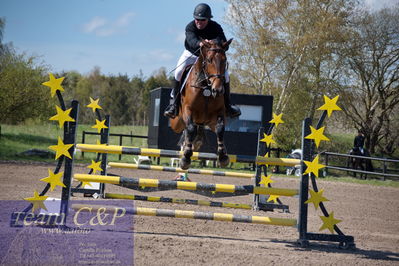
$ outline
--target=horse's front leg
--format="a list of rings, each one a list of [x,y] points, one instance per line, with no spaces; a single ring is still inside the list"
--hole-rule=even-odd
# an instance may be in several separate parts
[[[180,161],[180,168],[184,169],[185,170],[189,168],[191,164],[191,157],[193,153],[193,142],[197,133],[197,127],[193,122],[190,116],[187,120],[187,122],[185,132],[185,138],[184,145],[183,156]]]
[[[218,156],[218,160],[221,167],[226,167],[229,163],[229,159],[224,143],[225,122],[225,121],[223,116],[219,116],[217,119],[216,130],[217,139],[218,147],[217,152]]]

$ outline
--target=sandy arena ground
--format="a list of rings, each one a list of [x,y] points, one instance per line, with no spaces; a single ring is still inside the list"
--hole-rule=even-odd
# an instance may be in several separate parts
[[[134,216],[134,223],[134,261],[134,265],[285,265],[399,265],[399,189],[395,188],[333,182],[318,180],[318,189],[324,189],[324,196],[330,200],[324,204],[329,212],[334,211],[334,218],[343,220],[338,225],[345,234],[355,236],[356,250],[342,250],[337,248],[337,243],[320,243],[311,242],[310,248],[300,248],[295,245],[298,235],[296,228],[263,225],[157,217]],[[35,189],[41,191],[45,184],[38,179],[48,176],[47,168],[54,170],[54,165],[38,163],[25,164],[21,163],[0,162],[1,200],[17,200],[32,196]],[[297,218],[298,210],[298,199],[282,197],[283,203],[290,206],[290,213],[272,212],[259,212],[244,210],[199,206],[137,201],[134,206],[213,212],[218,212],[291,218]],[[253,195],[225,198],[209,198],[186,191],[171,191],[142,193],[112,185],[106,185],[106,192],[124,193],[194,199],[203,199],[236,203],[251,203]],[[172,180],[176,173],[123,170],[125,169],[112,169],[108,171],[128,177],[154,178]],[[247,179],[219,177],[200,175],[189,175],[192,181],[211,183],[240,184],[244,185],[252,182]],[[320,210],[316,211],[312,205],[309,209],[309,232],[318,232],[322,222],[318,216],[322,215]],[[274,178],[273,187],[290,188],[298,188],[298,180],[294,178]],[[73,168],[75,173],[88,173],[84,165]],[[53,192],[49,192],[47,195],[60,198],[60,188]],[[23,253],[23,250],[9,250],[8,253]],[[74,199],[83,197],[77,194]],[[0,248],[8,248],[1,244]],[[117,248],[124,249],[123,245]]]

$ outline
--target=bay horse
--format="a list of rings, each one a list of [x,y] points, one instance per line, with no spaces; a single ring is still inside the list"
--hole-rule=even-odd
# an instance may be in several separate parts
[[[361,158],[352,157],[348,157],[348,167],[350,167],[353,169],[359,169],[363,171],[374,171],[373,165],[372,164],[371,159]],[[364,150],[364,154],[361,152],[359,148],[354,148],[350,150],[349,155],[354,155],[359,156],[370,157],[370,153],[365,149]],[[361,179],[365,179],[367,178],[367,174],[361,173],[359,174]],[[353,176],[356,177],[356,172],[353,172]]]
[[[209,127],[217,136],[217,150],[218,160],[221,167],[227,166],[229,162],[229,158],[224,143],[224,136],[226,116],[225,112],[224,95],[225,72],[227,65],[227,60],[225,52],[232,41],[232,39],[223,43],[215,39],[210,42],[202,42],[200,49],[200,54],[197,60],[192,67],[189,73],[182,91],[179,112],[177,116],[170,120],[171,128],[177,133],[182,133],[180,142],[183,153],[183,156],[180,161],[180,167],[187,170],[191,164],[191,157],[194,151],[198,151],[204,140],[204,130],[205,126]]]

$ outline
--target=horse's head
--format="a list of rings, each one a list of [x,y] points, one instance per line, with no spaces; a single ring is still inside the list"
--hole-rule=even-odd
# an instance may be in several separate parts
[[[228,48],[233,39],[231,39],[225,42],[220,42],[213,40],[208,42],[202,41],[203,44],[201,48],[201,52],[203,68],[204,73],[207,85],[211,87],[212,94],[215,98],[218,93],[221,94],[223,90],[223,85],[225,81],[225,75],[227,60],[225,52]]]

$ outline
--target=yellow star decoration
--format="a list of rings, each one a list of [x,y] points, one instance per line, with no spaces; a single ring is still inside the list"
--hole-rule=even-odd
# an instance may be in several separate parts
[[[46,182],[50,184],[50,190],[53,191],[57,185],[62,187],[66,187],[65,185],[60,179],[62,176],[64,172],[59,172],[61,173],[55,174],[49,168],[48,170],[49,176],[45,178],[40,179],[40,181]]]
[[[261,177],[261,181],[258,183],[261,184],[265,185],[266,188],[268,185],[269,184],[274,182],[275,181],[271,180],[271,175],[266,176],[262,175]]]
[[[309,191],[311,195],[310,199],[309,199],[305,202],[306,204],[311,203],[313,203],[316,210],[318,209],[320,203],[324,201],[330,201],[322,195],[324,191],[322,188],[319,192],[315,192],[315,191],[310,189]]]
[[[264,142],[268,145],[270,145],[272,143],[276,143],[273,139],[273,134],[267,135],[264,133],[264,138],[259,141]]]
[[[277,195],[269,195],[269,197],[267,201],[268,202],[274,201],[272,202],[274,203],[278,203],[277,199],[280,197]]]
[[[100,107],[98,103],[99,101],[99,99],[95,100],[90,97],[90,104],[87,105],[88,108],[92,108],[93,112],[97,111],[95,110],[98,109],[102,109],[101,105]]]
[[[87,166],[87,168],[93,169],[93,174],[96,174],[97,171],[102,171],[104,170],[100,167],[101,161],[95,162],[93,159],[91,165]]]
[[[324,95],[324,105],[323,105],[316,110],[326,110],[328,115],[329,118],[334,110],[335,111],[343,110],[336,104],[339,97],[339,95],[338,95],[332,99]]]
[[[323,224],[320,228],[319,231],[326,229],[330,230],[330,231],[333,235],[334,231],[334,225],[335,225],[341,222],[342,220],[335,219],[334,216],[334,212],[331,212],[328,217],[322,216],[319,217],[323,220]]]
[[[59,127],[62,128],[65,122],[70,121],[70,122],[74,122],[75,120],[69,115],[72,109],[73,108],[68,109],[64,111],[58,106],[56,106],[57,115],[51,117],[49,120],[58,120],[59,122]]]
[[[278,125],[282,123],[284,123],[283,119],[282,121],[282,116],[283,114],[282,113],[278,115],[277,116],[274,112],[273,114],[273,119],[268,122],[270,123],[274,123],[276,128],[277,128]]]
[[[315,141],[316,147],[320,147],[319,146],[321,140],[330,141],[329,137],[328,139],[324,134],[323,135],[325,127],[322,127],[318,129],[316,129],[311,126],[310,125],[311,132],[312,133],[305,137],[307,139],[313,139]]]
[[[56,151],[56,154],[55,159],[57,159],[61,156],[64,155],[69,158],[72,159],[72,158],[68,150],[75,144],[64,144],[61,138],[59,136],[58,138],[58,144],[56,145],[49,146],[50,149]]]
[[[304,161],[307,167],[305,172],[303,173],[304,175],[306,174],[313,173],[317,178],[318,176],[319,169],[323,168],[326,166],[318,163],[319,159],[319,155],[317,155],[312,162],[306,161]]]
[[[46,82],[43,82],[42,85],[46,86],[51,88],[51,97],[55,97],[53,96],[55,95],[57,90],[62,91],[64,91],[63,86],[62,88],[61,84],[65,78],[63,77],[56,79],[53,75],[52,73],[49,73],[50,80]]]
[[[33,204],[33,207],[32,212],[39,209],[43,209],[47,211],[47,209],[44,203],[44,201],[49,197],[47,196],[40,196],[38,192],[35,189],[34,194],[34,196],[29,198],[24,198],[24,200],[28,201]]]
[[[81,181],[82,185],[80,186],[85,187],[86,185],[92,187],[93,187],[91,183],[87,181]]]
[[[100,120],[96,119],[96,125],[92,126],[92,128],[97,128],[99,134],[101,131],[101,129],[109,128],[105,125],[106,120],[98,121]]]

